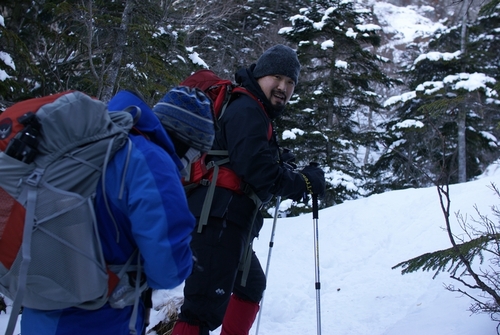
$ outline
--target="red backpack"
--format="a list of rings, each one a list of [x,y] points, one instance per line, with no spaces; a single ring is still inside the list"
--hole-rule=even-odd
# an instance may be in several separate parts
[[[199,88],[212,100],[213,104],[214,119],[219,120],[223,115],[234,93],[235,94],[246,94],[256,101],[265,113],[264,106],[253,94],[243,87],[237,86],[230,81],[219,77],[212,70],[202,69],[188,77],[179,85],[184,86]],[[216,162],[209,162],[207,163],[205,159],[207,155],[226,156],[228,155],[227,151],[219,150],[211,150],[199,160],[191,165],[190,176],[183,181],[188,190],[200,184],[206,183],[207,184],[213,180],[214,168],[229,162],[229,158]],[[234,172],[225,167],[221,166],[216,177],[216,185],[222,187],[241,193],[241,182]],[[272,135],[272,125],[269,121],[268,135],[268,140],[270,140]]]
[[[189,177],[183,180],[184,186],[187,193],[199,185],[209,185],[209,187],[200,218],[200,222],[198,230],[200,232],[208,217],[214,191],[216,186],[223,187],[238,193],[243,193],[242,184],[241,179],[230,169],[222,165],[229,162],[228,152],[225,150],[211,150],[202,156],[201,159],[191,164]],[[264,113],[266,113],[263,104],[253,94],[243,87],[235,85],[232,81],[220,78],[213,71],[206,69],[202,69],[193,74],[180,83],[181,86],[186,86],[201,89],[212,100],[213,104],[214,119],[217,121],[222,117],[234,94],[246,94],[257,102]],[[206,155],[215,156],[226,156],[227,158],[216,161],[206,162]],[[269,122],[267,138],[271,139],[273,130],[271,122]]]

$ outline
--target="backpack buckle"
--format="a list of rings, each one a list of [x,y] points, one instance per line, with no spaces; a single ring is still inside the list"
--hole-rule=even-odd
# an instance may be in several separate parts
[[[206,169],[209,170],[215,167],[216,163],[215,161],[211,161],[206,164]]]
[[[34,187],[37,187],[42,177],[44,170],[40,168],[36,168],[28,178],[26,181],[27,184]]]
[[[200,185],[205,186],[209,186],[211,183],[212,182],[208,179],[201,179],[199,183]]]

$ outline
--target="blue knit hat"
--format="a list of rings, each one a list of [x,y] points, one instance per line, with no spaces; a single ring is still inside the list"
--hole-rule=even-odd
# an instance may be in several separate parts
[[[153,111],[157,116],[165,129],[171,134],[190,146],[202,152],[207,152],[211,149],[215,134],[212,112],[212,107],[210,99],[199,89],[182,86],[179,86],[172,89],[154,106]]]
[[[301,66],[295,51],[289,47],[284,45],[278,44],[266,50],[259,58],[253,71],[253,74],[256,79],[269,75],[275,75],[277,74],[286,76],[292,79],[297,84]]]

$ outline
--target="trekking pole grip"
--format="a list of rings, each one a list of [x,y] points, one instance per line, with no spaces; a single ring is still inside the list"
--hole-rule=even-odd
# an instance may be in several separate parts
[[[318,209],[318,195],[316,194],[312,194],[312,205],[313,215],[313,219],[317,219],[319,218]]]
[[[312,203],[313,215],[313,219],[318,219],[318,194],[312,194]],[[319,163],[313,161],[309,163],[310,166],[319,167]]]

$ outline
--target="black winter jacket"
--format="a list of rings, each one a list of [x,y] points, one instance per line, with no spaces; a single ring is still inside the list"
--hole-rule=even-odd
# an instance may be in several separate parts
[[[279,195],[285,198],[300,199],[306,190],[305,184],[301,175],[286,169],[279,162],[279,149],[275,134],[268,141],[269,122],[280,114],[278,111],[274,110],[251,72],[256,65],[252,65],[249,69],[241,69],[236,74],[236,82],[248,90],[261,101],[265,108],[265,113],[258,103],[250,96],[242,94],[234,98],[219,121],[214,143],[212,149],[217,150],[228,150],[230,162],[226,166],[232,170],[242,179],[243,183],[252,189],[262,202],[267,202],[275,195]],[[253,235],[257,236],[263,221],[262,217],[259,212],[253,226],[251,221],[255,207],[254,201],[244,194],[240,194],[217,186],[212,203],[210,216],[224,218],[244,227],[253,227]],[[188,195],[189,206],[195,216],[199,218],[208,186],[200,186]]]

